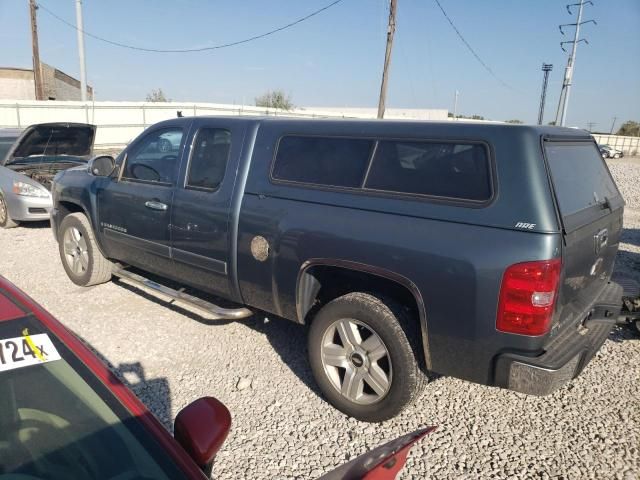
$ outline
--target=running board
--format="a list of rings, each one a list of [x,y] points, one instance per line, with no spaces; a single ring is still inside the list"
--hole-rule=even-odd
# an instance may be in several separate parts
[[[174,301],[181,302],[204,311],[218,319],[241,319],[253,315],[252,311],[244,307],[231,309],[225,308],[219,306],[196,297],[160,284],[142,276],[120,268],[114,270],[113,275],[121,279],[139,286],[145,287],[161,294],[169,297]]]

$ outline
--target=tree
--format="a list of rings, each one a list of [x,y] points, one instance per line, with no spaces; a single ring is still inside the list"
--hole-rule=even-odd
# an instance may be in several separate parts
[[[158,88],[159,89],[152,89],[152,90],[148,95],[147,93],[146,100],[148,102],[170,102],[171,100],[166,97],[162,89]]]
[[[524,122],[520,120],[516,119],[510,119],[512,120],[507,120],[506,123],[515,124],[523,124]]]
[[[550,123],[549,121],[547,125],[554,126],[556,125],[556,122],[555,121],[551,121]]]
[[[618,129],[617,135],[629,136],[633,136],[640,137],[640,122],[632,121],[627,121]]]
[[[260,107],[275,108],[286,110],[291,110],[295,108],[294,104],[292,103],[290,95],[286,94],[281,90],[274,90],[272,91],[268,91],[260,96],[255,98],[255,104]]]

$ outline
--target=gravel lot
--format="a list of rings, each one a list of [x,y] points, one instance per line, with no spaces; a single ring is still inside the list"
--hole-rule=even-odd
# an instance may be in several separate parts
[[[91,288],[78,288],[66,278],[48,224],[0,230],[0,273],[17,284],[91,345],[132,388],[169,429],[177,411],[199,396],[214,395],[228,405],[233,415],[233,429],[214,467],[214,475],[221,479],[313,478],[388,439],[429,424],[440,425],[437,431],[414,448],[402,479],[442,478],[637,479],[640,475],[640,338],[628,328],[617,328],[579,379],[549,397],[537,398],[442,377],[430,383],[420,401],[397,418],[378,426],[347,418],[324,402],[314,384],[306,360],[305,329],[283,320],[257,317],[235,322],[211,322],[192,312],[167,304],[122,283],[115,282]],[[616,270],[640,280],[640,163],[616,161],[611,168],[628,203],[623,241]]]

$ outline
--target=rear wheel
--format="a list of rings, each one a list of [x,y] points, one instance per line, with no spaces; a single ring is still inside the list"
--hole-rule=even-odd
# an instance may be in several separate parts
[[[112,278],[112,264],[103,256],[98,248],[91,226],[86,216],[81,213],[74,213],[66,216],[60,225],[59,234],[59,251],[63,266],[70,279],[76,284],[82,286],[89,286],[107,282]]]
[[[3,195],[0,193],[0,228],[12,228],[17,227],[18,223],[12,220],[9,214],[7,205]]]
[[[394,302],[382,299],[370,294],[355,292],[337,298],[325,305],[318,313],[311,326],[309,333],[309,349],[310,363],[315,379],[329,402],[342,412],[357,419],[370,422],[379,422],[394,417],[419,396],[427,379],[419,367],[416,326],[402,308]]]

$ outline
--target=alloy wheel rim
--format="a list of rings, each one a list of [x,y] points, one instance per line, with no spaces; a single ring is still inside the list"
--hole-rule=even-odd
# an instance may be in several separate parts
[[[81,275],[87,270],[89,262],[87,245],[85,237],[82,234],[77,228],[71,227],[65,231],[63,242],[64,255],[67,265],[75,275]]]
[[[373,404],[381,400],[388,394],[392,380],[392,366],[388,349],[382,340],[369,326],[355,319],[339,319],[331,324],[323,334],[321,349],[321,360],[326,375],[333,387],[343,396],[355,403],[363,405]]]

